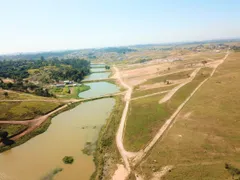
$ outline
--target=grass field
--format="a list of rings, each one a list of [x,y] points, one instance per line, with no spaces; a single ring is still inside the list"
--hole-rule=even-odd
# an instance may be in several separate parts
[[[28,127],[24,125],[20,125],[6,124],[0,124],[0,132],[7,131],[8,133],[8,137],[16,134],[22,131]]]
[[[204,60],[206,60],[208,62],[216,60],[218,60],[222,59],[225,55],[226,51],[225,50],[223,51],[218,53],[216,52],[210,51],[204,52],[200,52],[188,55],[186,55],[183,59],[185,60],[182,62],[187,63],[200,63]]]
[[[124,142],[126,149],[131,151],[135,151],[139,150],[144,147],[147,143],[156,133],[165,121],[190,94],[203,80],[209,76],[212,69],[208,68],[203,68],[199,72],[193,80],[193,81],[187,84],[176,92],[173,96],[168,102],[161,104],[158,103],[159,101],[164,95],[158,95],[137,100],[131,102],[130,106],[130,110],[128,115],[125,133]]]
[[[163,120],[168,116],[168,112],[164,111],[163,105],[158,104],[158,101],[164,96],[162,93],[161,95],[157,95],[133,101],[130,103],[130,107],[127,119],[127,122],[125,132],[124,142],[126,149],[132,151],[136,151],[144,147],[146,144],[151,138],[157,130],[156,126],[157,127],[160,127],[164,122]],[[157,118],[162,116],[162,119]]]
[[[80,92],[82,92],[86,91],[90,89],[90,86],[84,85],[79,85],[81,86],[70,87],[66,86],[62,88],[63,87],[54,87],[49,91],[52,93],[56,95],[57,97],[62,98],[74,98],[78,99],[80,97],[78,96]]]
[[[5,100],[3,99],[10,100],[14,100],[12,99],[17,100],[32,99],[50,99],[48,98],[43,97],[30,94],[19,92],[9,91],[5,91],[1,89],[0,90],[0,100]],[[8,96],[4,96],[4,92],[8,92]]]
[[[174,165],[175,167],[172,171],[168,173],[164,179],[170,180],[183,179],[187,180],[198,179],[202,179],[213,180],[218,179],[222,180],[231,179],[230,175],[224,167],[225,162],[232,164],[239,169],[240,167],[240,114],[239,110],[240,102],[240,96],[239,87],[240,75],[239,71],[240,65],[240,53],[232,53],[226,60],[217,70],[214,74],[189,101],[178,116],[173,126],[164,137],[163,139],[157,142],[157,143],[141,166],[141,171],[145,173],[145,178],[150,178],[152,173],[152,169],[159,170],[162,166],[169,165]]]
[[[132,98],[138,97],[146,95],[155,93],[163,91],[169,90],[175,87],[177,85],[170,85],[168,86],[161,87],[155,88],[154,88],[143,90],[135,90],[132,94]]]
[[[51,111],[55,109],[61,105],[61,103],[59,102],[0,102],[0,120],[25,120],[34,118],[38,116],[46,114]]]
[[[163,82],[166,80],[176,80],[189,78],[189,76],[193,71],[194,70],[189,70],[187,71],[186,71],[175,73],[169,75],[161,76],[154,78],[148,80],[141,85],[143,85],[156,83]]]

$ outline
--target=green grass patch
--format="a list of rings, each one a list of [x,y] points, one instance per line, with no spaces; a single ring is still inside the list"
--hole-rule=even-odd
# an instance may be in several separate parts
[[[187,84],[183,87],[178,90],[168,102],[161,104],[158,103],[159,101],[164,95],[157,95],[136,100],[131,102],[127,120],[126,128],[125,132],[124,143],[127,150],[131,151],[135,151],[139,150],[145,146],[151,139],[156,133],[163,124],[171,115],[178,107],[190,94],[200,83],[210,75],[212,69],[208,68],[203,68],[199,72],[193,80],[193,81]]]
[[[161,82],[165,82],[167,80],[176,80],[189,78],[189,76],[193,71],[194,70],[189,70],[187,71],[179,72],[163,76],[156,77],[151,79],[149,79],[141,85],[143,85],[152,84]]]
[[[127,121],[125,132],[124,142],[126,149],[132,151],[136,151],[144,147],[148,141],[149,141],[156,131],[158,129],[155,127],[159,127],[164,123],[163,119],[164,120],[168,117],[168,113],[163,107],[163,105],[158,103],[160,99],[165,96],[162,93],[161,95],[157,95],[146,98],[139,99],[134,101],[131,101]],[[162,117],[162,119],[159,118]]]
[[[72,164],[74,162],[74,158],[71,156],[66,156],[62,159],[65,164]]]
[[[81,98],[77,95],[79,95],[79,93],[86,91],[90,89],[90,86],[88,86],[83,84],[78,86],[72,87],[67,87],[69,86],[61,87],[54,87],[49,91],[58,97],[61,98],[69,98],[67,99],[72,98],[78,99]]]
[[[63,104],[59,102],[0,102],[0,120],[25,120],[32,119],[38,116],[40,116],[46,114],[51,111],[61,106]]]
[[[14,124],[0,124],[0,132],[6,131],[7,133],[8,131],[8,137],[11,136],[12,136],[21,132],[27,128],[28,128],[28,127],[24,125]]]

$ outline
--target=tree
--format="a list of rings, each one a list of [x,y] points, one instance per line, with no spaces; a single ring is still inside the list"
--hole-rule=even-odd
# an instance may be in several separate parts
[[[7,138],[8,134],[8,132],[6,131],[2,131],[4,132],[0,132],[0,138],[5,139],[3,138]]]
[[[10,146],[15,143],[13,140],[6,138],[5,137],[2,141],[4,145]]]
[[[106,69],[110,69],[110,66],[106,65],[105,68]]]
[[[8,97],[8,92],[4,91],[3,95],[6,97],[4,98]]]

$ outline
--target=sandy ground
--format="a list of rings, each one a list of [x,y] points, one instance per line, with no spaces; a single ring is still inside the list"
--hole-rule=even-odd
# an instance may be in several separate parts
[[[117,171],[115,171],[114,176],[113,174],[112,180],[123,180],[127,178],[129,174],[129,173],[124,166],[124,165],[121,164],[117,164]]]
[[[161,168],[161,171],[153,173],[153,178],[150,180],[161,180],[162,177],[170,171],[173,167],[174,166],[169,165],[167,166],[165,166]]]
[[[162,73],[165,71],[167,71],[168,67],[172,68],[174,65],[171,63],[162,63],[158,64],[149,66],[145,66],[140,68],[127,70],[123,70],[121,74],[122,74],[122,79],[128,84],[132,86],[138,85],[138,84],[142,83],[148,79],[152,78],[157,76],[157,74]]]

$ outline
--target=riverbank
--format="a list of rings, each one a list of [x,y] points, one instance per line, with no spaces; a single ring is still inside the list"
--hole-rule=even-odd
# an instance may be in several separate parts
[[[94,157],[94,161],[96,169],[95,170],[90,179],[93,180],[97,179],[97,180],[112,176],[114,172],[117,167],[116,164],[119,162],[120,156],[116,146],[115,137],[120,121],[122,113],[124,107],[123,98],[122,96],[118,96],[114,98],[116,100],[114,108],[109,116],[106,121],[106,124],[102,127],[98,137],[96,151],[95,149]]]
[[[42,123],[39,127],[35,129],[31,132],[18,139],[15,143],[10,146],[0,146],[0,153],[4,152],[22,144],[23,144],[32,138],[38,135],[43,133],[47,130],[51,123],[52,118],[63,112],[71,109],[75,107],[81,103],[82,102],[73,102],[75,103],[68,104],[68,106],[63,109],[60,110],[55,113],[54,113],[48,117],[48,119]]]
[[[90,91],[81,101],[81,99],[69,102],[64,102],[64,109],[59,110],[59,112],[50,114],[38,127],[22,137],[20,135],[15,144],[9,147],[2,147],[1,152],[5,151],[11,148],[15,147],[17,148],[12,149],[10,155],[7,151],[0,155],[1,162],[5,162],[7,157],[8,165],[1,169],[2,173],[5,173],[10,176],[20,178],[35,178],[39,177],[46,172],[49,172],[56,167],[60,167],[64,169],[64,171],[56,175],[56,179],[66,179],[66,177],[81,177],[81,179],[89,179],[92,173],[96,170],[91,179],[101,179],[101,177],[111,177],[117,167],[116,165],[119,161],[119,155],[116,148],[115,137],[123,107],[122,106],[122,94],[125,92],[119,92],[119,87],[113,87],[117,83],[113,80],[111,83],[107,82],[102,82],[91,84],[97,91]],[[94,154],[94,163],[93,161],[93,157],[84,155],[81,151],[86,144],[94,144],[97,141],[96,145],[97,147]],[[70,166],[62,165],[61,158],[67,155],[74,156],[74,164]],[[26,174],[24,168],[31,169],[32,165],[31,159],[34,159],[38,166],[30,172]],[[48,159],[48,165],[44,167],[43,162],[44,159]],[[21,162],[25,163],[24,167],[18,165]],[[32,126],[32,122],[38,122],[32,120],[28,122]],[[80,168],[85,173],[79,173]],[[53,142],[55,146],[50,146]],[[40,150],[44,147],[45,151]],[[51,155],[53,151],[55,156]],[[88,113],[92,111],[96,113]]]

